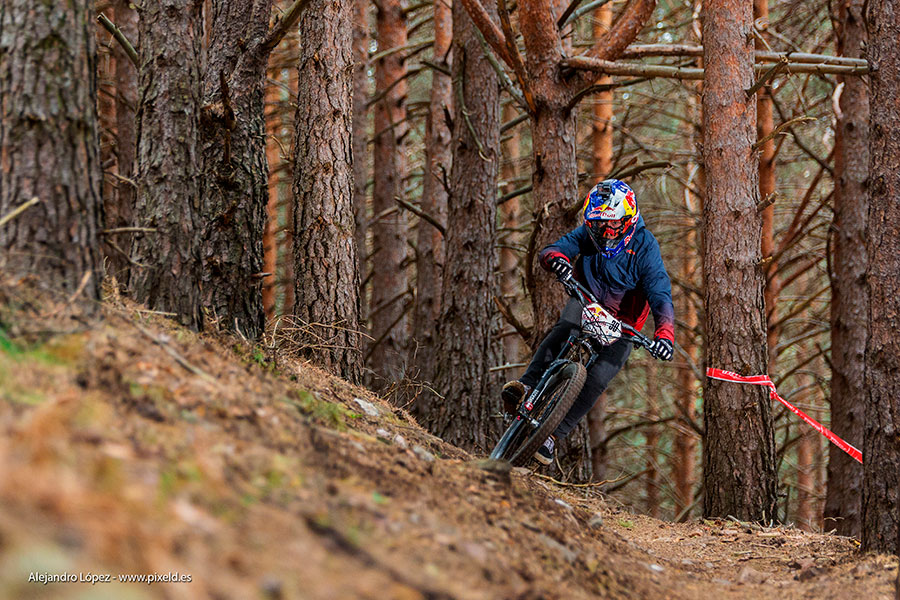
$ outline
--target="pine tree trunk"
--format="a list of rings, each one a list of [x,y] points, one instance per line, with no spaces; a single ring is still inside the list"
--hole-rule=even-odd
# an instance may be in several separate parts
[[[134,182],[135,174],[137,108],[139,103],[139,85],[137,68],[118,43],[114,43],[112,48],[115,61],[116,170],[119,177],[116,182],[116,193],[112,202],[104,202],[106,229],[128,227],[133,224],[136,187]],[[120,284],[127,282],[130,263],[125,255],[130,249],[133,237],[132,233],[118,233],[107,238],[119,247],[110,256],[108,271],[115,276]],[[138,13],[128,0],[115,0],[115,22],[124,35],[133,43],[138,42]]]
[[[436,368],[435,386],[445,399],[426,416],[431,430],[447,442],[469,449],[489,449],[499,433],[497,420],[490,415],[499,412],[499,398],[495,377],[489,371],[499,358],[500,350],[495,337],[497,322],[494,316],[494,273],[496,266],[496,189],[499,164],[499,85],[496,74],[484,54],[471,21],[460,3],[453,7],[453,73],[455,106],[451,184],[445,245],[446,257],[443,279],[437,353],[441,358]]]
[[[518,301],[523,293],[519,268],[520,253],[513,247],[521,243],[521,235],[514,231],[520,226],[520,196],[504,201],[500,208],[500,218],[501,226],[506,229],[505,240],[500,249],[500,295],[502,300],[512,313],[518,316]],[[501,179],[508,184],[500,191],[505,194],[515,190],[518,186],[514,180],[518,173],[521,137],[517,126],[509,134],[509,139],[503,142],[503,161],[501,167]],[[504,363],[513,364],[524,359],[527,348],[520,334],[510,325],[506,325],[502,334]],[[511,102],[503,107],[503,123],[509,122],[517,116],[515,105]],[[522,373],[524,368],[506,372],[505,376],[511,379]]]
[[[592,165],[593,179],[598,181],[606,178],[611,172],[613,161],[613,91],[596,93],[592,110],[593,125],[592,134]],[[605,425],[607,400],[605,391],[588,413],[588,429],[590,442],[593,477],[595,481],[603,481],[606,477],[607,469],[606,430]],[[595,40],[600,40],[612,24],[612,8],[607,4],[599,9],[595,14],[593,24],[593,35]],[[613,78],[605,76],[597,80],[597,85],[611,84]]]
[[[438,356],[435,352],[436,340],[434,333],[440,313],[441,282],[444,259],[443,236],[432,224],[420,218],[417,227],[417,257],[416,262],[417,288],[414,321],[416,363],[418,367],[418,378],[425,381],[431,381]],[[452,114],[452,83],[449,76],[433,68],[429,110],[425,126],[425,174],[421,204],[422,211],[442,223],[446,223],[448,195],[444,182],[449,179],[452,155],[451,134],[445,113]],[[435,41],[432,61],[450,68],[449,56],[452,38],[452,11],[448,3],[439,1],[434,4],[434,25]]]
[[[252,340],[264,330],[265,316],[262,303],[263,239],[268,198],[268,168],[266,157],[264,102],[265,75],[269,51],[262,46],[268,32],[272,0],[213,0],[211,27],[206,69],[203,79],[204,108],[201,132],[203,167],[202,190],[204,225],[199,249],[203,268],[203,304],[222,328],[237,331]]]
[[[368,163],[369,118],[368,114],[369,88],[368,64],[369,28],[369,10],[370,2],[366,0],[353,0],[353,113],[352,128],[353,182],[353,208],[355,223],[355,236],[358,260],[358,270],[361,281],[365,281],[368,272],[367,265],[368,254],[367,241],[368,214],[367,191],[369,172]],[[360,292],[360,323],[366,323],[369,309],[364,285]]]
[[[0,12],[0,219],[34,198],[38,201],[0,227],[0,272],[17,277],[33,275],[43,284],[71,292],[77,290],[85,275],[92,275],[85,289],[87,297],[99,298],[101,276],[97,231],[102,222],[101,173],[96,105],[96,49],[91,4],[85,0],[75,0],[65,3],[37,3],[27,0],[5,0]]]
[[[869,291],[869,331],[865,359],[866,408],[863,448],[862,547],[864,551],[900,553],[900,522],[897,517],[900,512],[900,383],[897,374],[900,370],[900,284],[900,199],[900,127],[896,118],[900,110],[900,57],[895,48],[900,35],[900,1],[882,0],[866,4],[871,93],[869,186],[870,198],[866,243],[868,262],[866,277]]]
[[[409,301],[407,267],[407,215],[398,205],[396,198],[403,199],[408,126],[405,121],[407,86],[405,80],[406,69],[403,51],[392,53],[377,60],[375,65],[374,144],[374,176],[372,238],[372,265],[373,271],[370,316],[373,345],[370,349],[369,365],[376,376],[383,379],[375,386],[382,388],[406,375],[406,354],[409,343],[409,319],[407,315]],[[408,43],[403,0],[383,0],[377,10],[376,26],[379,51],[401,47]]]
[[[266,223],[263,235],[263,250],[264,254],[263,271],[270,274],[263,279],[262,300],[267,324],[271,324],[276,316],[277,257],[278,251],[277,239],[278,219],[280,206],[279,199],[279,192],[281,173],[277,167],[280,165],[280,147],[278,139],[282,125],[282,114],[279,107],[280,87],[273,84],[266,84],[265,103],[267,110],[266,156],[268,167],[268,200],[266,210]],[[269,77],[275,81],[279,81],[280,69],[270,70]]]
[[[600,482],[606,479],[608,468],[608,450],[606,437],[607,433],[605,420],[607,409],[607,393],[603,392],[587,416],[587,425],[590,444],[591,468],[593,481]]]
[[[660,477],[658,455],[660,436],[658,426],[654,425],[647,428],[645,435],[646,443],[645,447],[646,457],[645,461],[647,473],[646,478],[646,511],[649,516],[659,519],[660,507],[659,491],[660,485]],[[658,377],[659,373],[659,366],[654,362],[648,362],[646,367],[647,389],[647,417],[654,420],[659,418],[659,408],[660,390]]]
[[[695,469],[696,463],[696,435],[690,425],[696,417],[695,401],[700,394],[695,376],[689,365],[686,364],[677,369],[676,414],[681,415],[680,426],[675,431],[671,472],[674,485],[675,497],[674,518],[688,519],[690,507],[694,504],[694,489],[696,481]],[[698,351],[694,337],[698,322],[697,310],[687,292],[675,295],[677,313],[682,320],[684,335],[679,335],[679,345],[690,363],[697,363]],[[696,279],[696,255],[697,239],[691,223],[686,233],[678,267],[680,280],[692,284]],[[690,205],[685,208],[691,210]]]
[[[175,313],[182,324],[197,329],[202,328],[199,245],[203,219],[200,184],[197,175],[200,164],[199,150],[200,82],[199,70],[201,39],[199,3],[192,0],[164,0],[144,5],[140,21],[140,100],[137,138],[138,188],[135,210],[135,225],[157,230],[134,235],[132,259],[145,266],[132,268],[129,286],[136,300],[145,303],[152,309]]]
[[[535,118],[532,132],[534,161],[532,182],[533,186],[532,196],[536,199],[534,216],[535,228],[532,262],[530,268],[535,340],[540,341],[558,318],[566,299],[562,286],[556,283],[556,278],[541,267],[537,259],[540,249],[554,242],[561,236],[575,227],[578,223],[577,217],[566,210],[577,203],[577,177],[575,155],[575,125],[573,112],[561,107],[546,107],[539,111]]]
[[[794,522],[798,528],[808,531],[815,531],[814,524],[814,501],[813,444],[815,440],[812,437],[815,433],[807,429],[802,431],[797,450],[797,486],[798,490],[797,505]]]
[[[706,364],[746,374],[765,374],[767,370],[765,311],[763,296],[764,282],[760,266],[760,216],[758,212],[758,165],[751,147],[756,138],[755,121],[755,97],[748,98],[745,91],[754,83],[751,5],[736,0],[707,0],[703,30],[705,76],[703,99],[704,154],[706,181],[704,216],[704,253],[706,333],[708,342]],[[775,446],[770,402],[764,388],[706,379],[704,398],[706,441],[704,448],[705,516],[732,516],[745,520],[767,521],[776,517]]]
[[[865,239],[868,198],[869,153],[868,142],[869,95],[867,81],[860,77],[845,77],[840,102],[840,107],[835,134],[834,196],[831,325],[831,429],[839,436],[858,447],[862,446],[865,415],[865,354],[867,331],[868,296],[865,279],[866,266]],[[835,445],[829,445],[828,480],[824,512],[825,530],[836,530],[839,534],[859,538],[861,534],[860,514],[863,467]],[[863,17],[863,0],[844,0],[838,5],[837,27],[838,55],[862,58],[867,37]]]
[[[104,231],[117,227],[116,220],[116,189],[118,185],[114,170],[115,158],[116,128],[115,101],[116,95],[115,62],[110,41],[111,37],[105,29],[95,28],[97,51],[96,73],[97,85],[96,105],[100,146],[100,162],[103,171],[101,195],[103,202],[104,222],[100,225]],[[117,281],[127,274],[127,256],[115,249],[117,235],[102,235],[100,247],[105,273],[116,277]]]
[[[354,383],[360,380],[362,370],[359,325],[359,277],[354,234],[354,216],[352,208],[353,176],[351,155],[352,135],[352,24],[351,0],[314,0],[301,19],[302,42],[298,67],[300,75],[295,134],[294,189],[295,205],[295,269],[296,285],[295,326],[309,330],[300,332],[299,342],[307,345],[305,356]]]
[[[773,370],[775,359],[775,349],[779,335],[775,325],[777,318],[777,302],[780,290],[777,274],[777,264],[773,260],[765,266],[766,283],[764,295],[767,320],[767,343],[769,367]],[[775,139],[769,139],[759,147],[759,196],[761,200],[772,198],[776,190],[775,149]],[[757,93],[757,139],[762,139],[771,133],[774,127],[772,91],[770,85],[765,85]],[[762,219],[761,253],[763,258],[772,257],[774,250],[774,203],[765,208],[761,213]],[[769,13],[768,0],[754,0],[754,21],[768,23]],[[769,48],[761,37],[755,36],[755,46],[756,50],[766,50]]]
[[[611,171],[613,162],[613,105],[614,99],[612,90],[597,93],[594,97],[592,110],[593,122],[592,142],[593,168],[593,179],[599,181],[608,177]],[[609,30],[612,24],[612,7],[607,3],[596,11],[593,22],[593,36],[595,41],[599,41]],[[596,85],[612,84],[612,77],[604,76],[597,80]]]
[[[284,232],[281,252],[284,274],[282,285],[284,300],[284,305],[282,309],[282,315],[292,315],[296,304],[295,297],[294,250],[294,202],[292,197],[292,201],[285,202]],[[289,99],[297,98],[299,91],[299,71],[291,67],[288,71],[288,87]],[[287,41],[289,47],[288,56],[298,56],[300,44],[296,36],[290,36]],[[289,159],[290,175],[291,181],[293,181],[293,168]]]

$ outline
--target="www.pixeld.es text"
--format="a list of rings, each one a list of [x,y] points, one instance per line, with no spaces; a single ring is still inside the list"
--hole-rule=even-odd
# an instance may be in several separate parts
[[[189,583],[193,580],[190,574],[176,572],[158,573],[124,574],[120,574],[85,572],[66,572],[60,573],[38,572],[30,572],[28,579],[28,583],[39,583],[45,585],[53,583],[81,583],[94,585],[105,583],[142,583],[146,584],[161,583]]]

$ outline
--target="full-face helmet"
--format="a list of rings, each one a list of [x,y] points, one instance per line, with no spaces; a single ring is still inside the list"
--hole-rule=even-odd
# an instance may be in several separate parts
[[[604,256],[611,258],[621,253],[630,242],[640,215],[633,190],[624,182],[614,179],[608,179],[597,184],[588,195],[585,201],[583,213],[585,224],[595,245]]]

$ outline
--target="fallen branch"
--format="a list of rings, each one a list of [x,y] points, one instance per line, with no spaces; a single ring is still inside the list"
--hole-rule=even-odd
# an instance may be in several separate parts
[[[627,476],[623,476],[613,480],[605,480],[597,482],[583,483],[575,484],[577,483],[569,483],[558,480],[552,477],[535,472],[532,472],[531,475],[547,480],[559,486],[577,488],[591,488],[619,482]]]
[[[130,321],[142,334],[158,345],[180,365],[191,373],[200,377],[210,382],[215,382],[214,378],[190,363],[176,351],[172,348],[161,338],[157,337],[134,321]]]
[[[662,65],[652,65],[617,62],[582,56],[563,59],[562,66],[577,70],[588,71],[609,75],[620,75],[648,77],[659,77],[692,80],[702,80],[704,76],[704,69],[694,67],[681,67]]]
[[[84,273],[79,284],[74,292],[69,297],[66,302],[49,313],[41,315],[41,318],[49,318],[54,316],[64,309],[66,307],[71,305],[83,292],[92,276],[92,272],[89,270]]]

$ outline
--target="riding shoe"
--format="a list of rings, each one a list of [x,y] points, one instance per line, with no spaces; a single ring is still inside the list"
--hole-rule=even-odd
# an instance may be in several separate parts
[[[522,400],[531,390],[531,386],[527,386],[518,380],[513,380],[506,383],[503,387],[501,392],[501,396],[503,403],[504,411],[508,414],[515,414],[519,404]]]
[[[543,445],[535,452],[534,457],[537,461],[546,466],[553,462],[554,455],[555,441],[551,435],[545,441]]]

